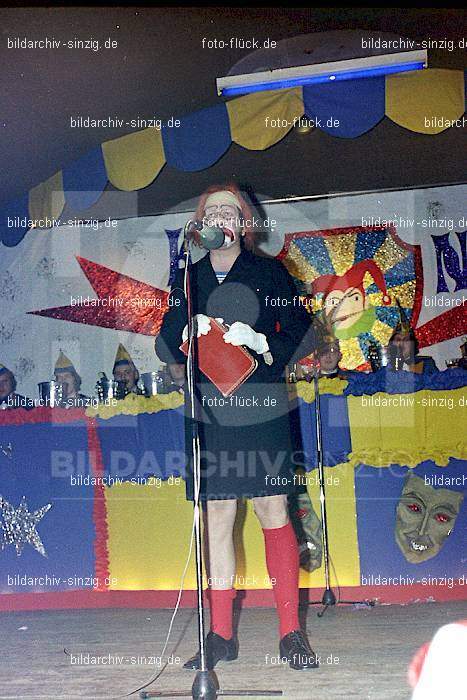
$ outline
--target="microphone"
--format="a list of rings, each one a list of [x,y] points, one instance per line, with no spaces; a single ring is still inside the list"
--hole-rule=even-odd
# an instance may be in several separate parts
[[[225,239],[225,235],[224,230],[216,226],[207,226],[202,220],[193,222],[195,230],[197,230],[199,234],[199,238],[201,246],[209,250],[221,248],[223,246]]]

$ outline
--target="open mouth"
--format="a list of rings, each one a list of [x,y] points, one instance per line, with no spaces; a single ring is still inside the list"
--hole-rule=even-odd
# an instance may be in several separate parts
[[[225,234],[226,238],[230,239],[230,243],[234,241],[234,232],[227,228],[223,228],[224,236]]]
[[[414,540],[410,540],[410,545],[413,550],[421,552],[425,551],[429,548],[428,545],[422,544]]]

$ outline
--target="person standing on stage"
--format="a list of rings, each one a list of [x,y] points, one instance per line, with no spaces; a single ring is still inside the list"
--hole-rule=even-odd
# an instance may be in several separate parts
[[[317,667],[318,661],[298,621],[298,589],[299,558],[296,537],[288,514],[287,495],[295,492],[293,463],[288,411],[288,400],[284,374],[285,367],[302,343],[301,357],[314,349],[314,335],[307,312],[297,303],[298,295],[294,282],[280,261],[253,254],[254,236],[251,211],[235,185],[210,187],[200,198],[195,218],[224,229],[223,247],[212,250],[192,266],[191,289],[199,336],[209,333],[211,318],[221,319],[230,327],[224,336],[225,343],[246,348],[258,362],[257,370],[225,401],[217,388],[200,372],[195,373],[195,394],[201,413],[198,425],[201,447],[201,476],[200,499],[203,503],[209,556],[211,628],[206,641],[208,666],[212,669],[218,661],[238,658],[238,643],[232,630],[232,608],[235,591],[236,570],[233,532],[238,498],[250,498],[264,534],[266,560],[279,618],[280,656],[287,659],[291,667],[298,670]],[[187,309],[183,290],[184,271],[179,269],[170,293],[181,300],[167,310],[154,348],[162,362],[186,362],[178,347],[187,336]],[[188,460],[186,483],[187,500],[194,500],[191,455]],[[185,664],[185,668],[200,668],[199,652]],[[187,445],[191,445],[190,420],[186,417]],[[196,231],[192,236],[200,243]]]

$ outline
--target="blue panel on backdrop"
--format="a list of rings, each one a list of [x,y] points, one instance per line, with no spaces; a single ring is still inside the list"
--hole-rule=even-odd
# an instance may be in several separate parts
[[[136,416],[117,416],[107,420],[99,419],[98,423],[104,469],[109,484],[131,481],[144,484],[149,475],[165,479],[172,475],[184,477],[184,417],[183,408],[175,410],[165,410],[152,414],[140,414]]]
[[[322,425],[324,462],[325,466],[333,466],[348,461],[348,456],[351,450],[351,443],[348,410],[346,397],[327,394],[320,396],[321,417]],[[303,450],[304,454],[305,467],[307,471],[317,466],[316,420],[315,407],[315,402],[308,404],[299,398],[298,416],[297,411],[291,412],[292,428],[295,450]],[[302,448],[299,446],[300,435]]]
[[[316,117],[321,120],[319,127],[332,135],[347,138],[355,138],[366,132],[383,119],[385,111],[385,80],[384,76],[369,78],[365,78],[307,85],[303,87],[303,98],[306,115],[311,118]]]
[[[11,458],[3,455],[0,459],[0,496],[17,509],[24,495],[30,513],[40,509],[50,503],[52,506],[35,526],[47,556],[43,556],[29,543],[25,544],[20,556],[17,555],[15,546],[10,544],[0,550],[0,589],[1,593],[68,590],[79,588],[92,588],[95,568],[93,511],[94,491],[92,486],[78,485],[76,478],[82,472],[90,473],[87,462],[88,446],[85,422],[65,424],[40,424],[0,425],[0,444],[5,445],[11,444]],[[0,515],[0,524],[5,522]]]
[[[21,242],[29,229],[28,223],[29,217],[29,194],[27,193],[21,197],[5,205],[0,214],[0,239],[5,246],[9,247],[13,247]]]
[[[174,129],[168,126],[162,127],[162,139],[167,164],[183,171],[199,171],[213,165],[227,151],[231,144],[230,124],[226,105],[223,103],[197,111],[179,118],[180,125]]]
[[[101,146],[93,149],[78,159],[63,168],[63,187],[67,205],[74,211],[79,212],[87,209],[97,202],[106,186],[108,180]]]
[[[447,538],[438,554],[429,560],[416,564],[409,563],[405,558],[395,540],[395,521],[396,509],[406,477],[409,472],[425,479],[437,489],[436,482],[429,481],[434,477],[461,477],[459,483],[466,482],[467,462],[459,460],[451,459],[447,467],[436,467],[432,461],[427,461],[412,469],[396,466],[377,468],[366,466],[357,467],[355,473],[358,536],[362,585],[379,585],[377,577],[392,577],[404,585],[429,584],[428,577],[442,578],[447,577],[459,578],[466,573],[465,560],[466,553],[465,526],[467,519],[467,497],[463,502],[451,535]],[[464,485],[442,487],[465,493]]]

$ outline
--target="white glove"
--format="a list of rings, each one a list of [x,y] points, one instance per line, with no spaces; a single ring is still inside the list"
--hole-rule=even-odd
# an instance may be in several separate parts
[[[269,348],[265,334],[255,332],[250,326],[242,322],[234,322],[230,327],[228,331],[224,336],[224,342],[229,343],[235,346],[245,345],[258,354],[262,354],[268,351]]]
[[[193,320],[197,319],[196,320],[197,324],[197,337],[200,337],[202,335],[206,335],[211,329],[210,317],[203,314],[197,314]],[[187,324],[183,330],[182,337],[184,343],[188,338],[188,326]],[[223,322],[223,318],[216,318],[217,321],[221,323]]]

